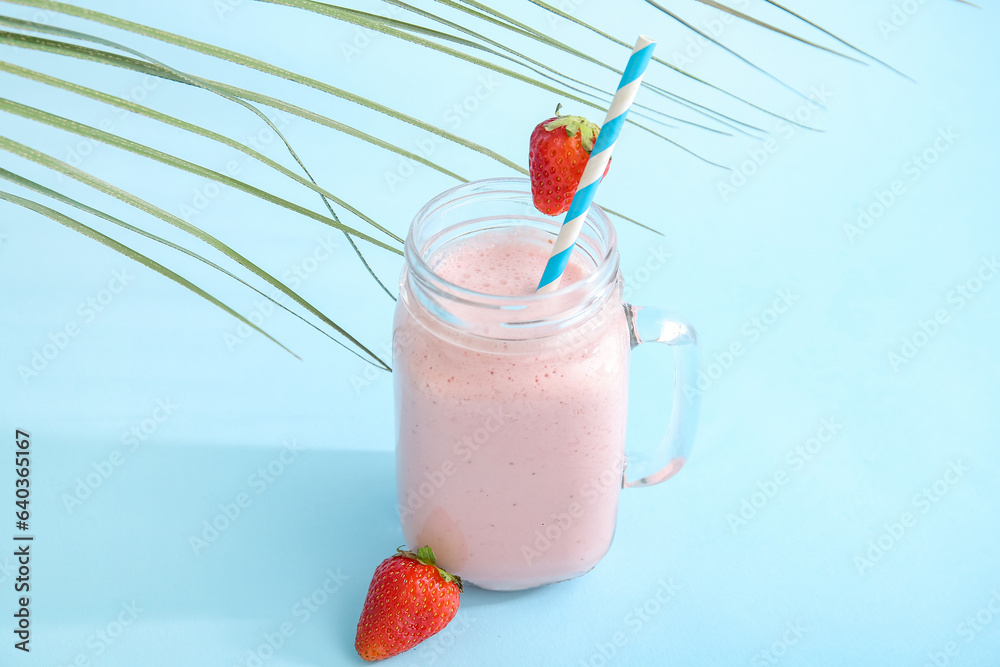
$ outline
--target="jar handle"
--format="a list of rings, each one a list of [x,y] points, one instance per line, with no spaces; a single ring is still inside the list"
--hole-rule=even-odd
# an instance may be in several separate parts
[[[695,385],[700,365],[700,354],[695,330],[686,320],[662,309],[625,304],[633,349],[646,342],[663,343],[674,347],[675,367],[674,395],[667,433],[657,447],[649,452],[630,456],[623,477],[623,488],[649,486],[661,483],[675,475],[685,464],[693,443],[700,405],[700,392]],[[637,474],[629,474],[629,468],[637,468]]]

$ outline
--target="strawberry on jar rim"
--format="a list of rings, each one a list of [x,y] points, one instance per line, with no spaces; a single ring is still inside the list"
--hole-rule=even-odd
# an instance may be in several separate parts
[[[458,610],[462,585],[461,578],[437,567],[433,550],[427,545],[413,552],[397,548],[397,554],[383,561],[376,570],[372,579],[358,624],[355,646],[357,652],[365,661],[374,661],[392,657],[410,649],[439,632],[451,622]]]
[[[534,205],[540,211],[548,215],[559,215],[567,211],[578,186],[600,128],[594,123],[581,116],[559,116],[561,105],[557,105],[555,116],[540,123],[534,128],[529,141],[528,163]],[[606,175],[611,161],[602,176]]]

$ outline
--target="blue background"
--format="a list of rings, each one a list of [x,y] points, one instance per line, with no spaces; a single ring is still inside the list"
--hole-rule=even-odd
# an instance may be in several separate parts
[[[573,0],[560,6],[629,42],[640,31],[659,39],[657,54],[768,108],[824,131],[803,130],[655,68],[646,79],[735,115],[772,133],[728,137],[680,126],[668,135],[732,171],[715,168],[632,126],[626,128],[597,201],[657,227],[662,237],[620,221],[622,268],[634,303],[666,306],[687,316],[699,328],[705,355],[702,420],[694,453],[682,474],[659,488],[624,492],[615,544],[594,572],[571,582],[515,594],[468,590],[457,620],[442,634],[389,665],[607,664],[749,665],[989,665],[1000,661],[1000,390],[997,345],[1000,281],[988,268],[1000,250],[997,191],[997,9],[941,1],[797,3],[795,9],[908,74],[916,84],[876,64],[858,65],[746,25],[718,23],[719,14],[692,3],[669,3],[696,25],[721,28],[724,41],[806,94],[826,100],[820,109],[717,49],[703,47],[682,28],[643,3]],[[391,380],[286,313],[267,315],[264,327],[303,357],[299,362],[260,335],[241,336],[234,319],[162,277],[42,217],[3,202],[0,212],[0,431],[32,435],[32,653],[12,649],[13,558],[0,548],[0,665],[252,665],[255,652],[268,667],[359,664],[352,638],[371,572],[402,540],[394,506]],[[473,139],[524,165],[527,135],[555,106],[558,96],[400,41],[290,9],[236,0],[147,3],[104,0],[86,6],[242,51],[356,92]],[[86,169],[177,214],[192,206],[192,219],[281,277],[301,271],[299,292],[380,353],[388,345],[393,303],[366,275],[339,232],[196,177],[4,113],[1,133]],[[419,205],[456,181],[295,117],[279,123],[317,179],[402,236]],[[104,27],[4,3],[7,12],[121,40],[176,67],[277,95],[417,151],[471,179],[512,174],[497,163],[316,91]],[[174,84],[145,82],[140,75],[1,46],[2,58],[137,100],[245,142],[256,135],[265,154],[293,166],[258,118],[218,98]],[[0,75],[2,95],[95,125],[109,119],[115,132],[219,170],[238,159],[242,178],[320,211],[317,198],[231,150],[11,75]],[[635,353],[630,438],[641,445],[660,434],[669,351],[642,348]],[[520,2],[501,9],[612,64],[624,63],[628,51]],[[0,165],[158,231],[163,227],[119,203],[4,152]],[[260,298],[198,265],[134,242],[249,316]],[[550,65],[610,90],[616,76],[562,54],[535,49]],[[80,330],[34,377],[18,371],[71,323]],[[8,439],[0,478],[5,534],[13,534],[13,472]],[[391,287],[401,267],[400,257],[371,248],[366,256]],[[209,521],[241,513],[203,548],[190,546]],[[803,29],[762,2],[733,4],[798,31]],[[691,119],[697,117],[644,90],[639,101]],[[408,20],[407,14],[375,2],[356,6]],[[130,278],[119,294],[106,293],[117,270]],[[571,103],[563,109],[600,119],[603,113]],[[87,311],[86,300],[112,297],[100,313]],[[532,48],[483,25],[482,29],[518,48]]]

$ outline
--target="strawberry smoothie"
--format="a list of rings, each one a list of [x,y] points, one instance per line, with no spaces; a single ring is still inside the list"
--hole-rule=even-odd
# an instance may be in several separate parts
[[[505,334],[502,325],[481,336],[476,318],[496,317],[496,313],[536,307],[511,298],[494,308],[460,307],[466,300],[455,298],[459,314],[437,312],[433,300],[420,297],[405,279],[394,323],[394,375],[396,403],[398,503],[405,537],[410,547],[432,546],[442,567],[485,589],[517,590],[571,578],[587,572],[604,556],[612,541],[623,472],[630,337],[621,300],[620,278],[613,274],[600,300],[591,290],[592,303],[577,306],[565,326],[540,330],[545,335]],[[431,272],[451,284],[481,294],[515,297],[533,294],[551,247],[551,235],[528,226],[485,229],[454,239],[425,258]],[[596,271],[593,260],[575,250],[562,280],[563,287],[585,280]],[[450,325],[449,318],[461,319],[463,327]]]

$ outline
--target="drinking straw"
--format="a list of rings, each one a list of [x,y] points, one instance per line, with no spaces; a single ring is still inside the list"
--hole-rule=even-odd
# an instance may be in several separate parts
[[[539,283],[538,292],[548,292],[557,288],[583,224],[609,161],[630,107],[633,102],[655,46],[655,41],[641,34],[637,40],[581,178]]]

